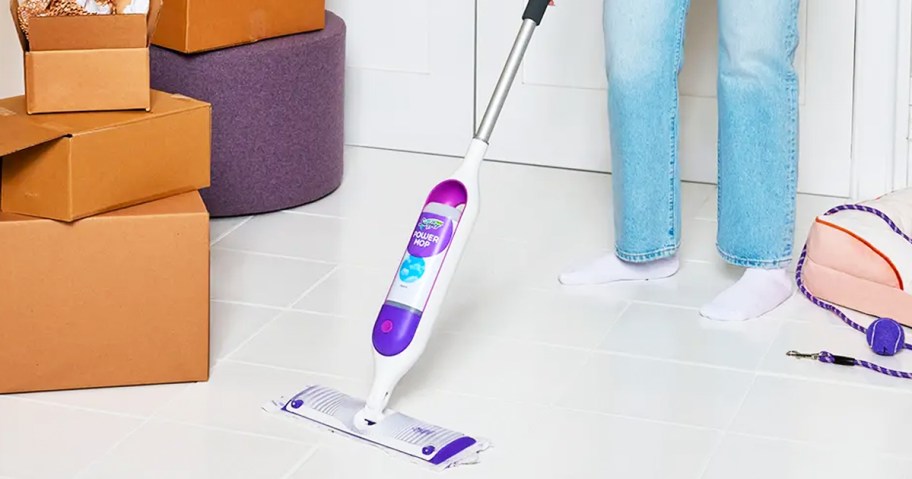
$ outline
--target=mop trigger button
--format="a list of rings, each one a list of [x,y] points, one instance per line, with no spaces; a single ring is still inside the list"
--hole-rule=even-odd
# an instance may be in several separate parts
[[[423,455],[428,455],[433,454],[436,450],[434,446],[430,445],[429,446],[425,446],[422,450]]]
[[[375,350],[383,356],[394,356],[407,349],[415,335],[421,318],[421,313],[393,304],[384,304],[373,327],[372,339]]]

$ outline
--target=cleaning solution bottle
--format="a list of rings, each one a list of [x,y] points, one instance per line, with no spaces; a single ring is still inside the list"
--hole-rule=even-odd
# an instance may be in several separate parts
[[[407,348],[413,337],[436,281],[462,213],[461,208],[435,202],[428,202],[424,207],[412,233],[397,274],[394,279],[376,322],[373,336],[375,349],[384,356],[394,356]]]

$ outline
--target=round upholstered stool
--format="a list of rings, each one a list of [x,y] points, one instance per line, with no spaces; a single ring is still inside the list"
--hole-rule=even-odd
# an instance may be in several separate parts
[[[200,192],[212,216],[235,216],[279,210],[308,203],[328,195],[340,185],[343,171],[343,106],[345,39],[345,23],[337,16],[328,11],[325,30],[265,40],[256,43],[193,55],[187,55],[156,47],[151,50],[152,88],[184,95],[212,103],[212,167],[211,187]]]

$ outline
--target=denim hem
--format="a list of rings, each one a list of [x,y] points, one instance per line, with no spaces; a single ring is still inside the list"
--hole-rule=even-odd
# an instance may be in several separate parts
[[[623,261],[633,263],[643,263],[665,258],[672,256],[677,252],[679,245],[674,245],[644,253],[632,253],[624,252],[616,248],[616,256]]]
[[[792,259],[791,257],[787,257],[769,260],[761,259],[751,259],[739,257],[728,253],[725,251],[717,244],[717,250],[724,260],[732,265],[749,268],[776,269],[782,269],[786,267],[791,263]]]

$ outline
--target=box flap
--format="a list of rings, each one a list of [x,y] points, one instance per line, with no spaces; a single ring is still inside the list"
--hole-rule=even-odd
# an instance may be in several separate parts
[[[45,126],[33,123],[24,111],[24,101],[23,104],[23,111],[17,112],[0,106],[0,157],[19,151],[66,136],[66,132],[49,126]]]
[[[147,46],[147,19],[145,15],[137,14],[124,14],[120,15],[58,16],[36,17],[30,21],[30,29],[29,44],[31,51],[101,49],[124,48],[143,48]]]
[[[192,192],[175,195],[162,199],[120,209],[100,214],[95,218],[111,218],[137,216],[179,215],[190,214],[208,214],[207,208],[203,202],[200,195],[196,190]]]
[[[18,9],[19,5],[18,0],[10,0],[10,11],[13,23],[14,29],[19,39],[21,47],[23,51],[28,51],[28,43],[24,33],[21,29],[19,20]]]

